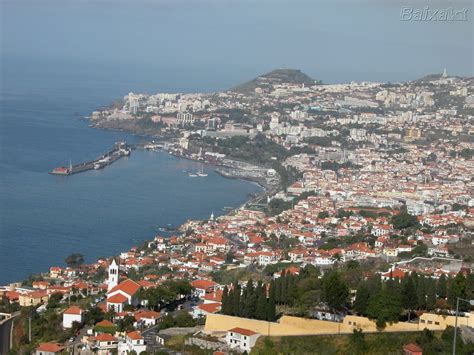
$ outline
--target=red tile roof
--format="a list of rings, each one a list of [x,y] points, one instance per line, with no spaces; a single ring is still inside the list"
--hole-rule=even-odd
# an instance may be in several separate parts
[[[108,333],[101,333],[103,334],[98,334],[95,338],[97,341],[102,342],[108,342],[117,341],[117,338]]]
[[[229,328],[228,332],[231,332],[240,334],[248,336],[253,336],[251,335],[259,334],[251,330],[243,328],[237,327],[234,328],[230,329]]]
[[[136,282],[130,279],[128,279],[123,281],[118,285],[113,288],[107,293],[109,294],[119,290],[131,296],[132,296],[139,290],[141,286]]]
[[[82,313],[82,311],[79,307],[75,306],[70,306],[66,311],[65,309],[64,314],[79,315],[83,314]]]
[[[65,348],[60,345],[61,344],[55,343],[40,343],[40,344],[36,350],[39,351],[52,352],[54,353],[62,351]]]
[[[206,290],[206,289],[214,287],[218,285],[218,284],[212,281],[206,280],[196,280],[191,282],[191,286],[198,289],[202,289]]]
[[[155,311],[151,311],[151,310],[149,311],[141,311],[137,312],[134,316],[136,320],[139,320],[144,318],[149,319],[156,319],[160,317],[160,313]]]
[[[410,343],[403,346],[403,350],[407,350],[411,352],[421,352],[424,350],[416,344],[412,343]]]
[[[208,303],[206,304],[201,304],[197,306],[200,309],[208,313],[214,313],[218,312],[221,307],[221,303]]]
[[[139,331],[132,331],[134,332],[127,333],[127,337],[133,340],[139,340],[143,339],[143,337]]]
[[[107,303],[113,303],[115,304],[120,303],[124,303],[128,301],[127,297],[121,294],[117,294],[112,296],[107,299]]]
[[[113,327],[114,325],[113,323],[109,321],[104,319],[104,320],[101,321],[96,324],[96,326],[103,327]]]

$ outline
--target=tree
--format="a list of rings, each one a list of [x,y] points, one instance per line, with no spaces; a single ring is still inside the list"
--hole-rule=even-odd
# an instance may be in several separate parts
[[[232,315],[237,316],[239,316],[241,308],[240,297],[241,299],[241,290],[240,286],[236,281],[235,286],[235,287],[232,293]]]
[[[267,308],[266,310],[267,300],[265,286],[266,285],[263,285],[261,281],[259,281],[259,285],[257,286],[256,293],[256,303],[255,318],[258,319],[264,320],[268,317],[266,317]]]
[[[234,258],[234,253],[231,252],[233,251],[229,251],[226,255],[225,259],[225,263],[227,264],[231,264],[233,262]]]
[[[322,211],[318,213],[318,218],[320,219],[324,219],[329,217],[329,212],[327,211]]]
[[[271,281],[273,282],[270,285],[269,294],[269,298],[266,307],[266,320],[270,321],[274,321],[276,317],[276,303],[275,296],[276,292],[275,285],[275,281]]]
[[[395,229],[406,229],[412,227],[418,226],[420,224],[419,223],[416,217],[408,213],[406,207],[403,207],[400,212],[399,214],[393,216],[392,219],[392,223]]]
[[[257,303],[257,296],[256,291],[254,288],[253,281],[251,278],[247,283],[243,291],[241,303],[242,303],[242,307],[240,307],[241,311],[242,311],[241,316],[247,318],[251,318],[255,316],[256,309]]]
[[[343,309],[346,304],[348,300],[349,292],[348,288],[346,284],[342,279],[338,271],[334,270],[324,275],[322,281],[322,300],[333,310],[339,310]]]
[[[223,314],[230,315],[231,313],[231,309],[229,299],[229,291],[227,286],[225,286],[223,290],[222,299],[222,305],[221,310]]]
[[[87,312],[85,312],[84,322],[88,325],[93,325],[99,322],[104,319],[104,315],[102,309],[96,306],[92,307],[90,307]]]
[[[387,322],[392,323],[397,322],[402,309],[400,292],[393,280],[388,280],[375,295],[371,297],[369,303],[367,312],[370,319],[375,319],[378,328],[384,328]]]
[[[132,316],[128,315],[118,320],[117,325],[117,330],[120,332],[129,332],[134,330],[134,326],[133,325],[135,321],[135,318]]]
[[[192,316],[187,312],[183,310],[177,314],[175,318],[176,326],[179,327],[192,327],[196,325],[196,323]]]
[[[467,283],[465,278],[462,272],[458,272],[458,273],[451,281],[449,285],[448,292],[448,302],[450,306],[454,309],[456,306],[457,299],[458,297],[466,299],[466,289]],[[464,302],[459,305],[460,310],[467,310],[467,306]]]
[[[84,263],[84,257],[82,254],[78,253],[73,253],[66,258],[65,261],[68,266],[68,267],[75,268],[79,267],[80,266]]]
[[[417,307],[417,303],[416,290],[415,284],[411,275],[406,274],[401,283],[401,299],[403,308],[409,311],[409,313]]]
[[[46,308],[49,309],[47,310],[56,308],[60,305],[59,304],[63,297],[63,294],[58,292],[53,294],[52,294],[49,299]]]
[[[353,307],[353,308],[356,312],[360,314],[365,315],[367,314],[367,309],[369,302],[370,296],[370,292],[368,287],[365,281],[363,281],[363,283],[362,281],[357,289],[356,296],[356,298]]]
[[[436,307],[436,286],[435,281],[429,278],[428,277],[426,284],[426,308],[429,312],[430,311],[434,310]]]
[[[349,345],[348,343],[349,348],[347,352],[347,353],[354,354],[366,354],[368,349],[368,346],[366,341],[365,340],[365,336],[360,328],[359,330],[355,329],[354,329],[353,333],[350,335],[349,340]]]
[[[437,285],[436,291],[439,298],[445,299],[447,296],[447,279],[444,273],[439,278],[437,284]]]

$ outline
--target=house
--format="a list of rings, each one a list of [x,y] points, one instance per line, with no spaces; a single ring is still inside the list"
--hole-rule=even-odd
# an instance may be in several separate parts
[[[422,348],[418,346],[419,345],[412,343],[410,343],[403,346],[403,355],[422,355],[423,353],[423,352]]]
[[[24,294],[20,294],[19,297],[19,302],[20,306],[24,307],[31,306],[35,306],[48,301],[49,297],[46,291],[34,291]]]
[[[198,318],[205,317],[209,314],[213,314],[219,312],[221,308],[221,303],[217,302],[213,303],[206,303],[200,304],[194,307],[192,313],[193,318]]]
[[[203,298],[205,303],[223,302],[222,301],[223,290],[217,290],[212,293],[210,293],[206,294]]]
[[[398,279],[400,280],[404,278],[405,276],[405,272],[399,269],[395,268],[395,269],[389,271],[381,274],[381,278],[384,282],[385,281],[392,279]]]
[[[227,331],[226,338],[226,342],[230,347],[232,349],[242,352],[247,351],[245,352],[250,353],[251,349],[255,345],[256,341],[260,335],[260,334],[248,329],[236,327]]]
[[[195,293],[198,297],[202,298],[204,297],[206,293],[210,293],[217,289],[219,285],[213,281],[201,279],[202,280],[195,280],[191,282],[191,286],[195,288]]]
[[[63,312],[63,327],[66,328],[72,328],[73,323],[76,322],[80,323],[82,322],[82,318],[83,310],[76,306],[72,306]]]
[[[112,335],[108,333],[101,333],[92,338],[93,344],[92,348],[97,351],[98,355],[107,355],[111,353],[111,351],[117,348],[118,340],[117,338]]]
[[[140,311],[135,314],[134,317],[136,321],[137,324],[139,324],[147,326],[152,326],[157,324],[160,317],[160,313],[155,311],[149,310],[143,310],[145,311]]]
[[[291,262],[298,262],[303,261],[303,259],[305,255],[305,251],[301,249],[296,249],[289,252],[288,251],[288,256]]]
[[[64,350],[64,347],[57,343],[40,343],[40,344],[36,349],[35,355],[50,355],[59,353]]]
[[[144,351],[146,351],[146,347],[144,338],[139,331],[132,331],[134,332],[126,333],[125,340],[119,343],[118,352],[119,355],[126,355],[132,352],[139,354]]]
[[[127,279],[111,289],[107,294],[107,308],[108,310],[112,309],[116,312],[123,312],[123,306],[127,304],[135,306],[138,304],[138,300],[136,296],[137,291],[142,287],[136,282],[132,280]]]

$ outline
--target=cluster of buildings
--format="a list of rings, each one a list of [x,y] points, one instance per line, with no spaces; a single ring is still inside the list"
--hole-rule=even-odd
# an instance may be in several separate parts
[[[114,321],[133,316],[136,329],[152,327],[160,322],[161,313],[148,309],[146,300],[138,298],[139,291],[156,287],[168,280],[190,280],[196,303],[186,310],[197,320],[220,311],[224,286],[213,277],[216,271],[251,267],[261,271],[270,265],[283,264],[288,273],[298,274],[300,268],[310,264],[324,269],[339,263],[380,259],[391,263],[390,278],[412,270],[438,278],[441,274],[454,275],[464,268],[472,269],[470,264],[453,258],[451,247],[464,240],[472,240],[469,230],[474,224],[472,119],[474,104],[473,80],[449,76],[445,73],[430,79],[398,84],[362,83],[307,86],[277,82],[246,93],[230,91],[212,94],[186,94],[126,95],[121,105],[93,114],[92,120],[138,120],[146,118],[163,125],[163,130],[178,130],[182,135],[179,145],[184,152],[189,149],[187,137],[193,134],[219,139],[260,134],[287,149],[302,148],[305,152],[289,156],[281,165],[298,171],[300,178],[268,198],[281,200],[292,206],[271,217],[263,211],[244,207],[216,219],[212,216],[208,221],[188,221],[179,229],[183,232],[169,237],[157,236],[144,247],[134,247],[112,260],[101,259],[95,263],[75,268],[51,267],[49,273],[30,287],[14,284],[0,288],[0,295],[23,306],[44,306],[52,294],[61,293],[66,301],[71,295],[106,295],[96,303],[104,312],[115,311]],[[124,354],[134,351],[138,354],[146,348],[144,336],[137,331],[118,334],[95,332],[85,335],[82,341],[85,349],[94,349],[104,354],[114,351]],[[250,351],[259,335],[253,331],[229,326],[223,340],[231,350]],[[418,225],[408,233],[397,228],[392,219],[404,208],[417,219]],[[85,311],[73,305],[63,312],[63,328],[71,328],[75,322],[82,322]],[[43,344],[38,350],[39,354],[55,353],[61,346],[57,344]],[[421,247],[426,247],[426,256],[412,258],[413,253]],[[225,154],[200,152],[216,160],[225,159]],[[275,170],[263,169],[266,179],[274,179]],[[115,326],[112,322],[103,320],[98,328]],[[132,271],[141,278],[134,281],[126,277]],[[241,121],[236,119],[235,112],[242,112]],[[277,279],[282,274],[279,270],[271,276]]]

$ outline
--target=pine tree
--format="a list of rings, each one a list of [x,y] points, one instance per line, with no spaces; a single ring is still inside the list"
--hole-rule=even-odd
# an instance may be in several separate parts
[[[223,314],[228,315],[230,314],[229,303],[229,299],[228,295],[229,291],[227,286],[225,286],[223,290],[222,299],[222,303],[221,310]]]
[[[447,279],[444,273],[439,278],[437,283],[437,287],[436,291],[439,298],[446,299],[447,295]]]
[[[417,308],[417,309],[422,310],[426,309],[426,294],[425,277],[421,276],[417,278],[416,292]]]
[[[291,306],[293,306],[296,296],[296,290],[295,281],[295,277],[292,275],[290,274],[286,277],[288,277],[287,294],[287,303]]]
[[[466,294],[467,284],[466,279],[463,273],[459,272],[452,280],[449,286],[448,302],[450,306],[454,309],[456,306],[457,299],[458,297],[466,299]],[[462,311],[467,310],[468,306],[463,301],[459,306]]]
[[[406,310],[411,311],[417,308],[417,296],[415,284],[412,276],[407,274],[403,279],[401,283],[401,295],[402,305]]]
[[[362,281],[359,286],[356,293],[356,298],[353,307],[356,312],[360,314],[365,315],[367,314],[367,309],[369,302],[370,296],[370,292],[366,282]]]
[[[467,276],[466,283],[466,299],[470,300],[474,299],[474,274],[472,273],[471,273]]]
[[[434,310],[436,307],[436,285],[435,281],[431,279],[427,279],[426,288],[426,295],[427,293],[426,302],[426,308],[429,312],[430,311]]]
[[[288,300],[288,278],[286,274],[285,273],[284,277],[282,272],[281,291],[281,303],[283,304],[287,304]]]
[[[232,315],[237,316],[241,315],[240,314],[241,306],[240,297],[241,299],[241,291],[240,284],[239,286],[237,282],[236,285],[235,285],[232,297]]]
[[[276,278],[275,285],[275,302],[279,304],[281,304],[281,283],[282,285],[281,279],[282,281],[281,277],[277,279]]]
[[[274,321],[276,316],[276,302],[275,298],[276,294],[276,289],[275,285],[276,283],[277,282],[273,281],[270,285],[269,294],[269,298],[267,302],[266,309],[266,319],[269,321]]]
[[[339,310],[343,308],[346,304],[348,300],[349,292],[348,286],[346,284],[342,279],[338,271],[332,271],[324,275],[322,282],[322,300],[328,305],[330,309],[335,310]]]
[[[256,294],[256,304],[255,317],[256,319],[265,320],[266,318],[266,309],[267,299],[265,287],[260,281],[258,287],[257,285]]]

